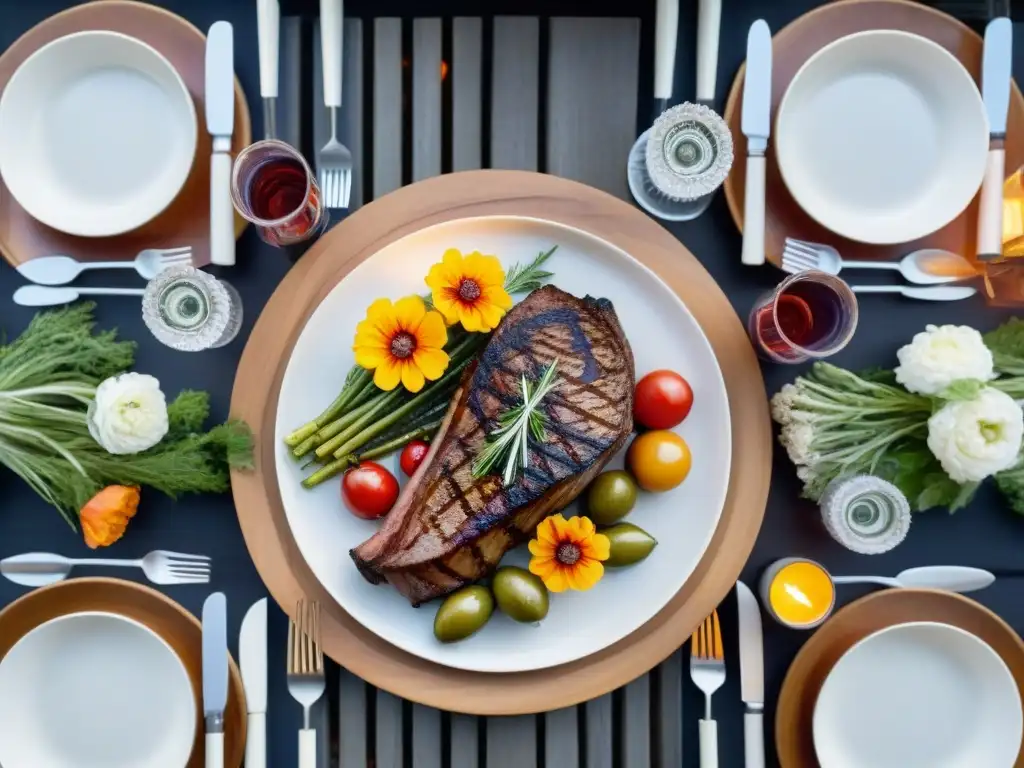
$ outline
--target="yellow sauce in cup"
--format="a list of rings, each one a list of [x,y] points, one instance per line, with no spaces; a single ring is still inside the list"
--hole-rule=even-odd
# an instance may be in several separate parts
[[[772,610],[781,622],[796,627],[804,627],[821,621],[832,611],[835,598],[835,588],[830,576],[822,567],[812,562],[800,560],[786,565],[777,572],[769,585],[768,598]]]

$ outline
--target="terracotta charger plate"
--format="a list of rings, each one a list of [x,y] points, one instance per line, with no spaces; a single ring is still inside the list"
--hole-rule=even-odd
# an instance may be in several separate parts
[[[913,0],[839,0],[809,11],[773,36],[772,107],[773,120],[787,88],[799,69],[813,54],[830,43],[847,35],[868,30],[889,29],[913,33],[938,43],[960,61],[976,81],[980,82],[983,39],[974,31],[953,17]],[[977,197],[957,219],[931,235],[909,243],[892,245],[872,245],[847,239],[824,228],[801,209],[790,194],[781,176],[775,154],[774,136],[769,139],[766,173],[766,259],[779,267],[786,237],[833,245],[846,259],[872,259],[895,260],[921,247],[942,248],[973,258],[976,252]],[[731,88],[723,115],[733,134],[737,159],[725,184],[725,194],[732,217],[742,232],[743,226],[746,142],[740,127],[745,64],[740,67]],[[1024,163],[1024,97],[1014,80],[1011,90],[1006,147],[1006,174],[1010,175]]]
[[[25,33],[0,55],[0,91],[4,88],[18,67],[33,53],[47,43],[69,34],[89,30],[111,30],[132,36],[150,45],[166,57],[178,72],[194,99],[199,122],[197,147],[190,175],[176,198],[162,213],[140,228],[125,234],[108,238],[85,238],[61,233],[34,220],[18,204],[0,179],[0,253],[13,267],[38,256],[61,254],[80,260],[108,260],[133,259],[142,249],[191,246],[195,266],[209,264],[209,200],[211,139],[205,128],[204,114],[205,72],[205,35],[184,19],[155,5],[127,0],[96,0],[69,9],[48,18]],[[241,86],[235,79],[235,128],[232,139],[232,152],[236,153],[252,142],[249,110]],[[245,222],[236,215],[236,237],[244,230]]]
[[[677,649],[733,586],[752,549],[764,515],[771,469],[772,437],[765,390],[759,367],[745,330],[722,291],[696,259],[677,239],[635,207],[595,189],[550,175],[512,171],[475,171],[445,175],[408,186],[365,206],[329,232],[309,250],[279,285],[257,322],[242,357],[232,395],[231,414],[248,422],[256,437],[255,471],[232,471],[232,489],[241,527],[253,562],[277,603],[291,615],[299,599],[316,599],[323,605],[323,651],[371,684],[410,700],[447,710],[496,716],[553,710],[599,696],[642,675]],[[573,226],[623,249],[656,273],[683,301],[711,342],[725,381],[733,429],[731,479],[724,508],[713,538],[692,575],[665,607],[638,630],[601,651],[574,662],[542,670],[496,674],[453,669],[413,656],[378,638],[341,609],[315,577],[301,555],[287,523],[275,472],[275,417],[282,378],[293,346],[309,317],[325,297],[355,267],[388,244],[425,227],[462,218],[490,215],[534,217]],[[338,568],[353,568],[346,551],[339,547]],[[348,345],[350,331],[340,330],[338,343]]]
[[[777,752],[781,768],[814,768],[819,766],[814,747],[812,721],[817,698],[827,676],[839,659],[860,640],[886,627],[911,622],[934,622],[948,624],[971,633],[985,642],[998,654],[1009,669],[1024,700],[1024,643],[1014,630],[995,614],[975,601],[958,594],[936,590],[912,589],[890,589],[871,594],[842,608],[820,627],[800,650],[787,672],[779,695],[775,719],[775,735]],[[1014,765],[1024,767],[1024,743]]]
[[[195,744],[186,768],[202,768],[205,763],[205,752],[202,695],[202,626],[196,618],[176,602],[147,586],[113,578],[76,578],[33,590],[0,611],[0,660],[4,657],[22,637],[39,625],[56,618],[73,613],[93,611],[117,614],[139,622],[157,634],[173,649],[185,666],[195,694],[197,716]],[[229,659],[229,688],[228,705],[225,714],[225,741],[224,756],[226,768],[240,768],[244,757],[246,728],[246,706],[243,686],[239,670],[233,659]]]

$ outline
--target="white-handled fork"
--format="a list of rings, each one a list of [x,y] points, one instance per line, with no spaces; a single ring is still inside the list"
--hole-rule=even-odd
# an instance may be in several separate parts
[[[132,261],[95,261],[91,262],[79,261],[69,256],[63,255],[44,256],[35,258],[18,265],[17,270],[21,276],[38,285],[54,286],[65,285],[71,282],[84,271],[98,269],[133,269],[146,280],[151,280],[168,267],[191,264],[192,250],[190,245],[166,249],[152,248],[143,250]]]

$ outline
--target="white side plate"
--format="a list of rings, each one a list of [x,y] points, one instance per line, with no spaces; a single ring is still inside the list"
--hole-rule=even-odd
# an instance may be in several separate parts
[[[728,485],[731,454],[731,429],[726,390],[714,352],[692,314],[658,277],[624,252],[592,235],[552,222],[518,217],[480,217],[453,221],[427,228],[387,246],[352,271],[318,306],[296,342],[281,385],[276,422],[276,458],[279,486],[288,522],[302,555],[321,583],[344,610],[379,637],[417,656],[449,666],[486,672],[510,672],[548,667],[576,660],[613,644],[646,623],[679,591],[698,563],[717,527]],[[675,490],[660,494],[643,494],[627,520],[647,530],[660,543],[646,560],[630,568],[610,570],[601,582],[587,592],[552,595],[549,616],[538,626],[518,624],[498,613],[479,633],[461,642],[445,646],[434,639],[432,627],[437,601],[416,609],[391,586],[373,586],[359,574],[348,553],[372,534],[379,524],[354,518],[343,506],[337,479],[309,492],[299,485],[304,474],[283,443],[284,436],[317,414],[335,398],[354,359],[350,348],[357,324],[374,298],[426,293],[425,275],[448,247],[497,255],[505,266],[528,262],[554,245],[560,246],[546,267],[556,274],[551,282],[571,294],[610,298],[632,348],[638,377],[659,367],[675,370],[690,380],[695,406],[677,430],[692,448],[693,468],[687,480]],[[529,556],[524,546],[507,555],[503,562],[525,566]],[[401,479],[396,460],[386,465]],[[622,455],[609,466],[622,467]]]
[[[108,31],[86,31],[62,37],[40,48],[17,69],[0,98],[0,173],[14,198],[32,217],[62,232],[83,236],[109,236],[133,230],[155,217],[174,200],[190,173],[197,145],[196,111],[190,93],[171,63],[152,47],[130,36]]]
[[[184,665],[167,643],[147,627],[125,617],[110,613],[84,612],[56,618],[37,627],[23,637],[0,662],[0,765],[16,768],[180,768],[187,763],[194,743],[197,713],[192,686]]]
[[[1020,694],[1007,665],[985,642],[965,631],[946,624],[921,622],[893,626],[872,634],[852,647],[833,667],[820,692],[813,716],[814,745],[822,768],[1008,768],[1015,764],[1022,737],[1022,712]]]
[[[882,244],[906,242],[933,233],[957,217],[977,194],[984,174],[989,141],[987,117],[976,83],[960,62],[938,44],[917,35],[890,30],[876,30],[849,35],[831,43],[812,56],[795,75],[778,108],[775,149],[781,174],[794,199],[812,218],[838,234],[862,242]]]

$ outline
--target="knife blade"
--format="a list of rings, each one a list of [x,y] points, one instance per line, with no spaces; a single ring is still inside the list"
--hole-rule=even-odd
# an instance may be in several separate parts
[[[982,95],[990,130],[990,145],[981,194],[977,241],[978,259],[985,261],[998,258],[1002,251],[1002,215],[1003,187],[1005,171],[1005,137],[1012,76],[1012,24],[1009,18],[1001,17],[989,22],[985,31],[982,68]]]
[[[770,29],[762,18],[752,24],[748,32],[746,65],[741,116],[741,129],[747,140],[747,152],[742,255],[742,263],[750,265],[763,264],[765,260],[764,245],[765,221],[765,155],[770,134],[772,67],[772,42]]]
[[[765,763],[763,725],[764,691],[764,662],[763,639],[760,610],[757,600],[752,591],[742,581],[736,581],[736,588],[739,631],[741,698],[745,704],[744,731],[745,768],[764,768]]]
[[[213,264],[228,266],[235,264],[234,212],[230,196],[231,144],[234,121],[234,76],[233,27],[228,21],[218,21],[210,27],[207,38],[205,65],[205,110],[207,129],[212,138],[210,185],[210,259]]]
[[[246,739],[245,764],[247,768],[265,768],[266,762],[267,665],[267,635],[268,601],[265,597],[253,604],[246,613],[241,626],[239,644],[239,658],[248,711]]]
[[[203,604],[202,615],[202,682],[205,725],[206,768],[223,768],[224,736],[224,711],[227,705],[228,685],[227,610],[225,594],[218,592],[210,595]]]

